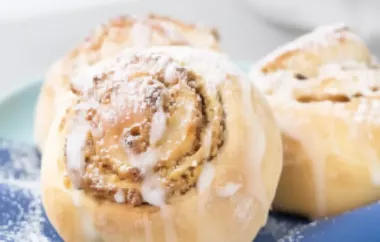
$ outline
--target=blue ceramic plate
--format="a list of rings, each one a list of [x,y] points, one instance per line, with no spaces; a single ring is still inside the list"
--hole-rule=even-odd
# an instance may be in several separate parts
[[[32,133],[34,108],[40,86],[39,81],[17,92],[0,102],[0,137],[5,138],[0,140],[0,242],[11,242],[33,242],[62,241],[50,224],[44,213],[40,200],[39,179],[40,157],[33,144]],[[380,219],[380,205],[376,203],[367,207],[333,218],[315,222],[309,222],[299,218],[281,214],[271,213],[267,223],[254,242],[293,242],[297,241],[312,242],[340,241],[353,242],[359,241],[374,242],[380,242],[380,231],[378,227]],[[242,65],[247,68],[247,63]],[[13,140],[11,142],[5,140]]]
[[[1,119],[0,126],[0,137],[12,140],[26,143],[33,144],[33,122],[35,106],[40,88],[42,82],[35,82],[18,91],[7,97],[0,102],[0,115]]]

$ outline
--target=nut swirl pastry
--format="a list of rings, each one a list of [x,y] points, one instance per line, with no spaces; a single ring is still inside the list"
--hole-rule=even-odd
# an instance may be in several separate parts
[[[282,166],[282,150],[280,133],[265,101],[244,74],[225,56],[212,51],[182,47],[157,47],[141,51],[128,50],[116,57],[95,65],[73,81],[73,90],[76,94],[53,122],[44,153],[42,169],[43,203],[50,220],[65,241],[192,241],[252,241],[259,229],[265,224],[270,204],[273,199]]]
[[[105,59],[113,56],[128,47],[142,49],[151,46],[184,45],[215,50],[219,50],[219,38],[216,30],[209,28],[185,23],[168,17],[155,15],[149,15],[145,17],[139,17],[125,16],[110,20],[107,24],[99,26],[86,40],[52,66],[46,76],[46,80],[42,88],[36,108],[34,134],[37,145],[42,150],[50,125],[60,106],[66,102],[67,93],[70,89],[70,79],[84,68],[95,64]]]
[[[284,149],[284,166],[274,203],[274,209],[304,215],[311,218],[317,218],[334,215],[377,201],[380,197],[380,150],[378,146],[380,142],[380,69],[374,62],[366,45],[347,27],[343,25],[324,26],[271,54],[252,68],[251,77],[268,99],[282,133]]]

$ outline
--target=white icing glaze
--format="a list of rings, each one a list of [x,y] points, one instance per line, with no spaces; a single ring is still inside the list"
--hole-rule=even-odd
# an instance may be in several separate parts
[[[84,233],[84,235],[86,239],[86,241],[92,241],[97,242],[101,241],[101,237],[99,233],[94,224],[94,221],[92,216],[84,206],[82,202],[82,200],[83,192],[79,190],[73,189],[71,189],[70,192],[72,197],[73,203],[77,212],[78,216],[76,216],[79,221],[78,222],[81,229]]]
[[[144,174],[149,175],[149,174],[151,170],[157,162],[157,151],[153,149],[148,149],[147,151],[138,155],[135,155],[131,157],[131,165],[139,169]]]
[[[173,219],[172,212],[169,206],[165,205],[164,205],[160,207],[160,211],[161,217],[163,221],[164,230],[165,234],[165,241],[168,242],[176,242],[178,241],[176,232],[175,225]]]
[[[341,157],[349,162],[355,163],[359,161],[341,151],[338,144],[336,144],[335,125],[334,121],[330,123],[329,137],[324,137],[319,134],[312,131],[304,132],[306,129],[303,125],[309,125],[305,119],[303,122],[298,122],[293,119],[287,119],[283,114],[281,117],[277,117],[277,121],[282,131],[287,135],[300,143],[303,149],[312,163],[313,178],[315,189],[317,215],[325,214],[326,208],[326,173],[325,168],[327,159],[330,154],[334,154]],[[380,161],[370,142],[370,136],[366,135],[371,132],[368,128],[367,132],[359,127],[355,122],[356,121],[345,120],[345,124],[350,132],[351,139],[359,143],[361,148],[356,152],[358,152],[356,157],[361,157],[362,160],[368,164],[368,168],[374,185],[380,186]]]
[[[197,207],[198,219],[202,220],[208,215],[207,210],[207,202],[211,197],[211,193],[213,189],[211,188],[213,181],[215,177],[215,168],[213,164],[207,162],[203,165],[202,170],[198,178],[197,185],[198,194]],[[200,241],[205,241],[204,237],[208,232],[206,228],[202,225],[202,221],[197,222],[197,241],[202,242]],[[206,138],[206,143],[209,142],[207,136]],[[205,149],[207,153],[209,149],[207,147]],[[208,133],[211,134],[211,132]],[[212,135],[206,135],[211,136]]]
[[[236,75],[238,76],[237,80],[241,82],[244,91],[245,99],[243,110],[248,110],[248,115],[246,122],[251,122],[252,118],[258,120],[257,116],[253,114],[253,108],[251,103],[250,90],[251,90],[249,80],[242,78],[244,75],[235,65],[231,64],[227,56],[223,56],[210,51],[198,50],[194,51],[187,48],[178,49],[174,48],[168,51],[174,59],[175,59],[201,75],[203,79],[207,80],[207,91],[211,93],[215,92],[217,86],[223,82],[227,81],[227,74]],[[256,197],[264,204],[266,204],[266,196],[263,185],[261,174],[261,163],[263,155],[263,151],[265,152],[266,145],[265,144],[265,134],[259,122],[256,122],[255,129],[261,138],[256,141],[261,143],[253,153],[251,158],[253,159],[257,167],[253,168],[255,175],[255,188],[252,190]],[[251,138],[253,139],[257,136],[252,132]],[[156,48],[158,52],[164,48]],[[252,123],[248,123],[248,127],[252,127]],[[250,171],[252,167],[249,165]]]
[[[159,176],[153,174],[152,168],[156,165],[158,153],[153,149],[149,149],[145,152],[131,157],[131,164],[135,167],[139,169],[142,173],[144,177],[141,187],[141,191],[143,199],[150,204],[160,207],[165,205],[166,191],[161,182]]]
[[[242,110],[246,116],[246,128],[251,131],[243,135],[247,135],[247,140],[251,145],[252,148],[248,150],[248,155],[245,162],[246,170],[248,172],[253,172],[252,176],[250,173],[246,174],[247,184],[250,193],[254,195],[261,204],[264,209],[269,209],[270,205],[266,193],[262,176],[262,170],[261,166],[265,154],[266,146],[266,137],[265,132],[262,125],[256,112],[262,107],[258,106],[254,109],[252,102],[252,88],[251,84],[249,80],[243,80],[241,83],[243,92],[242,96],[243,104]]]
[[[82,177],[84,172],[85,164],[85,158],[84,149],[86,145],[86,140],[90,129],[87,125],[77,125],[68,133],[66,143],[66,154],[67,156],[66,161],[68,174],[72,182],[75,187],[80,187]]]
[[[72,199],[73,203],[76,207],[80,207],[82,204],[82,191],[74,189],[70,192],[72,192]]]
[[[166,191],[161,182],[159,177],[156,175],[149,175],[144,177],[141,188],[141,193],[144,200],[145,201],[155,206],[161,207],[165,205],[165,201]]]
[[[368,169],[371,175],[372,181],[375,186],[380,186],[380,161],[378,156],[375,150],[368,144],[368,145],[364,146],[366,147],[365,152],[366,157],[369,164],[368,167]]]
[[[167,118],[165,113],[162,107],[162,102],[160,102],[161,104],[157,112],[153,115],[151,123],[150,136],[150,144],[153,145],[157,143],[163,136],[165,132],[166,128],[166,122]]]
[[[302,128],[305,121],[298,122],[293,119],[285,117],[283,115],[276,118],[277,122],[281,130],[287,135],[293,139],[299,142],[308,157],[312,163],[312,170],[314,182],[315,189],[316,205],[317,215],[324,214],[326,210],[325,173],[325,164],[327,157],[328,151],[332,149],[323,145],[329,142],[324,140],[317,134],[316,134],[311,130],[307,132],[303,132],[304,128]],[[332,137],[335,133],[330,133]],[[335,131],[333,127],[331,131]]]
[[[368,122],[374,124],[380,123],[380,102],[376,99],[370,99],[367,97],[376,97],[380,94],[374,88],[380,87],[380,73],[378,69],[373,69],[365,63],[357,62],[353,60],[349,60],[338,63],[329,63],[320,67],[317,78],[310,78],[306,81],[299,81],[294,78],[294,74],[290,71],[278,71],[269,75],[263,75],[257,72],[252,75],[254,81],[273,103],[282,103],[279,105],[294,109],[303,105],[295,100],[294,91],[301,91],[306,94],[317,95],[340,94],[352,97],[359,93],[365,97],[358,100],[359,104],[356,110],[348,110],[343,103],[334,103],[327,101],[319,104],[327,107],[320,110],[323,115],[334,116],[345,119],[345,122],[349,128],[349,131],[361,145],[362,149],[360,156],[367,161],[369,171],[374,185],[379,185],[380,181],[380,160],[370,142],[371,131],[366,132],[358,128],[358,125],[368,126]],[[285,121],[283,116],[277,118],[283,131],[300,142],[313,164],[313,170],[316,193],[316,200],[318,213],[323,214],[326,208],[325,188],[325,164],[330,148],[325,146],[326,141],[316,134],[312,136],[305,136],[296,130],[301,128],[294,126],[294,120],[290,121]],[[352,159],[341,152],[335,150],[339,156],[344,157],[347,161]],[[334,144],[333,135],[328,139]],[[334,129],[334,124],[331,124],[331,128]],[[348,120],[354,120],[353,124]]]
[[[104,134],[103,124],[100,121],[99,123],[96,127],[92,127],[91,132],[91,133],[93,136],[93,137],[97,138],[101,138]]]
[[[366,128],[366,129],[361,136],[358,141],[363,147],[363,152],[368,163],[368,168],[371,175],[372,181],[375,186],[380,186],[380,160],[375,149],[372,147],[371,142],[373,139],[370,128],[369,127],[367,123]]]
[[[242,86],[244,99],[243,110],[246,115],[247,125],[252,131],[248,136],[254,147],[249,157],[247,157],[247,172],[254,171],[254,176],[250,175],[247,177],[253,180],[246,182],[254,186],[250,189],[254,196],[262,203],[264,207],[269,207],[261,174],[261,164],[266,148],[266,140],[265,133],[257,115],[254,112],[251,101],[251,86],[250,81],[246,78],[244,78],[245,74],[235,65],[230,60],[227,55],[223,55],[209,50],[199,49],[195,49],[188,47],[173,47],[169,48],[163,47],[157,47],[146,50],[146,53],[166,53],[172,58],[182,65],[195,72],[205,80],[207,80],[206,90],[211,94],[216,92],[215,91],[221,83],[228,81],[228,75],[235,75]],[[200,177],[197,185],[199,190],[204,191],[208,178],[206,182],[202,181],[204,178]],[[210,175],[203,175],[203,177],[210,177]]]
[[[255,189],[258,193],[257,197],[266,210],[270,205],[266,193],[262,176],[262,167],[261,167],[264,157],[266,149],[266,141],[267,143],[265,132],[256,114],[252,112],[253,121],[251,121],[253,125],[252,132],[252,138],[254,142],[252,142],[252,147],[250,157],[253,159],[246,162],[253,162],[254,175],[253,180],[256,185]]]
[[[198,217],[201,221],[204,216],[207,216],[207,211],[206,207],[208,200],[210,197],[211,190],[211,186],[215,176],[215,170],[214,166],[210,163],[205,163],[202,168],[201,174],[198,178],[197,185],[198,194],[197,209]],[[206,232],[204,226],[202,226],[202,222],[200,221],[198,222],[197,231],[197,241],[202,242],[200,241],[204,241],[203,237]]]
[[[234,195],[242,186],[241,182],[240,184],[236,183],[229,182],[222,187],[218,187],[217,192],[217,194],[221,197],[230,197]]]
[[[125,197],[124,192],[120,189],[115,193],[114,198],[116,202],[121,204],[125,202]]]
[[[152,173],[152,169],[157,161],[157,154],[155,150],[148,150],[148,151],[138,156],[133,158],[134,162],[133,163],[135,167],[139,167],[144,174],[144,178],[141,187],[141,193],[144,200],[150,204],[160,207],[160,213],[163,220],[163,224],[166,238],[166,242],[177,242],[177,237],[175,231],[171,213],[170,208],[166,204],[166,189],[162,184],[159,176]],[[147,242],[153,241],[151,227],[146,219],[144,223],[145,231],[145,237]]]
[[[241,77],[245,75],[240,69],[233,64],[227,56],[207,50],[195,49],[188,47],[158,47],[138,52],[138,56],[143,57],[159,56],[158,61],[148,67],[128,65],[126,71],[121,74],[120,68],[125,70],[125,64],[137,52],[128,50],[118,58],[118,64],[113,68],[116,72],[111,79],[125,79],[128,73],[138,70],[154,72],[165,69],[165,77],[168,82],[175,79],[175,65],[168,64],[171,57],[176,62],[199,75],[202,79],[207,80],[207,90],[211,95],[214,94],[220,84],[229,80],[227,75],[236,75],[236,80],[242,83],[248,83],[242,85],[246,95],[246,102],[243,108],[249,113],[253,113],[250,94],[251,89],[247,79],[242,80]],[[165,204],[165,189],[163,188],[159,178],[153,175],[152,169],[156,163],[158,155],[156,150],[150,148],[147,152],[131,157],[130,161],[131,165],[140,169],[144,177],[141,190],[143,198],[146,201],[161,208],[161,215],[163,219],[163,224],[165,228],[166,240],[171,242],[177,240],[173,219],[171,214],[170,207]],[[211,185],[215,175],[215,169],[211,163],[205,163],[202,172],[197,183],[197,188],[199,193],[204,195],[204,200],[199,201],[199,207],[204,209],[206,204]],[[163,115],[159,112],[157,112],[158,117],[152,123],[151,138],[153,143],[161,138],[165,128]],[[265,150],[265,141],[262,137],[259,141],[264,143],[258,147],[257,154],[253,154],[249,163],[255,163],[259,166],[254,168],[255,172],[254,178],[261,180],[261,164],[262,150]],[[211,131],[204,141],[206,146],[206,152],[210,152],[212,139]],[[257,116],[250,114],[247,118],[248,127],[252,127],[251,118]],[[260,135],[259,124],[255,129],[257,133],[252,132],[252,136]],[[255,186],[262,186],[262,181],[255,182]],[[259,192],[254,189],[255,197],[263,197],[255,193]],[[227,193],[233,193],[230,191],[238,188],[233,189],[229,188]],[[111,96],[111,103],[114,103]],[[120,100],[115,100],[118,104]]]
[[[212,147],[212,129],[210,128],[208,129],[207,129],[205,137],[203,142],[205,153],[206,151],[206,156],[210,155]]]
[[[202,170],[197,182],[197,186],[198,192],[202,194],[203,193],[210,187],[214,179],[215,174],[215,170],[214,166],[210,163],[205,163],[203,166]]]
[[[94,224],[94,222],[90,214],[86,211],[84,211],[80,212],[80,213],[82,225],[82,228],[86,237],[88,241],[100,242],[101,240],[102,242],[101,237]]]
[[[165,81],[171,84],[175,82],[177,79],[177,69],[176,65],[172,64],[171,64],[166,67],[164,75]]]
[[[151,221],[149,221],[149,218],[147,214],[144,214],[143,218],[144,228],[145,242],[153,242],[153,235]]]

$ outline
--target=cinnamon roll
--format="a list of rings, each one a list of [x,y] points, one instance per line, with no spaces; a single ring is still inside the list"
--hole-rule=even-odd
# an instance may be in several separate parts
[[[53,123],[46,143],[42,166],[43,203],[50,220],[65,241],[176,241],[180,242],[239,241],[252,241],[259,229],[265,224],[269,208],[274,196],[282,166],[282,150],[280,133],[264,99],[256,90],[247,77],[225,56],[212,51],[183,47],[156,47],[141,51],[128,50],[117,56],[92,67],[73,80],[73,89],[75,93]]]
[[[363,41],[345,25],[335,25],[322,27],[281,48],[261,61],[252,68],[251,77],[253,81],[267,97],[282,133],[284,153],[284,166],[274,203],[274,209],[303,215],[312,218],[317,218],[339,214],[379,200],[380,196],[380,150],[378,146],[380,142],[380,125],[379,121],[380,105],[380,70]]]
[[[184,45],[215,50],[219,50],[219,37],[216,30],[209,28],[185,23],[168,17],[155,15],[149,15],[145,17],[139,17],[125,16],[110,20],[107,24],[99,26],[86,40],[52,66],[48,72],[40,94],[36,109],[35,120],[34,135],[37,144],[41,151],[50,126],[50,125],[60,106],[66,102],[67,94],[71,87],[69,80],[84,68],[95,64],[118,53],[127,47],[131,47],[141,49],[151,46],[166,45]]]

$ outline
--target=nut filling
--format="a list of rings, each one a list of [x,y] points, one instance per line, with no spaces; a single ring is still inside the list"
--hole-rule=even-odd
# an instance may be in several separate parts
[[[144,179],[148,176],[159,176],[159,183],[165,188],[166,198],[183,194],[196,185],[203,163],[212,161],[217,155],[224,142],[224,114],[221,96],[218,92],[218,87],[213,87],[213,92],[203,79],[165,55],[152,54],[148,55],[137,55],[129,59],[118,59],[117,64],[100,70],[91,76],[91,88],[79,91],[83,94],[78,103],[69,110],[69,121],[65,123],[65,128],[69,134],[66,139],[65,160],[68,184],[98,198],[139,206],[148,203],[143,197],[141,190]],[[81,145],[70,144],[69,136],[77,133],[78,127],[86,131],[83,148],[80,153],[80,157],[70,154],[74,147],[77,151]],[[75,164],[83,159],[83,165]]]

